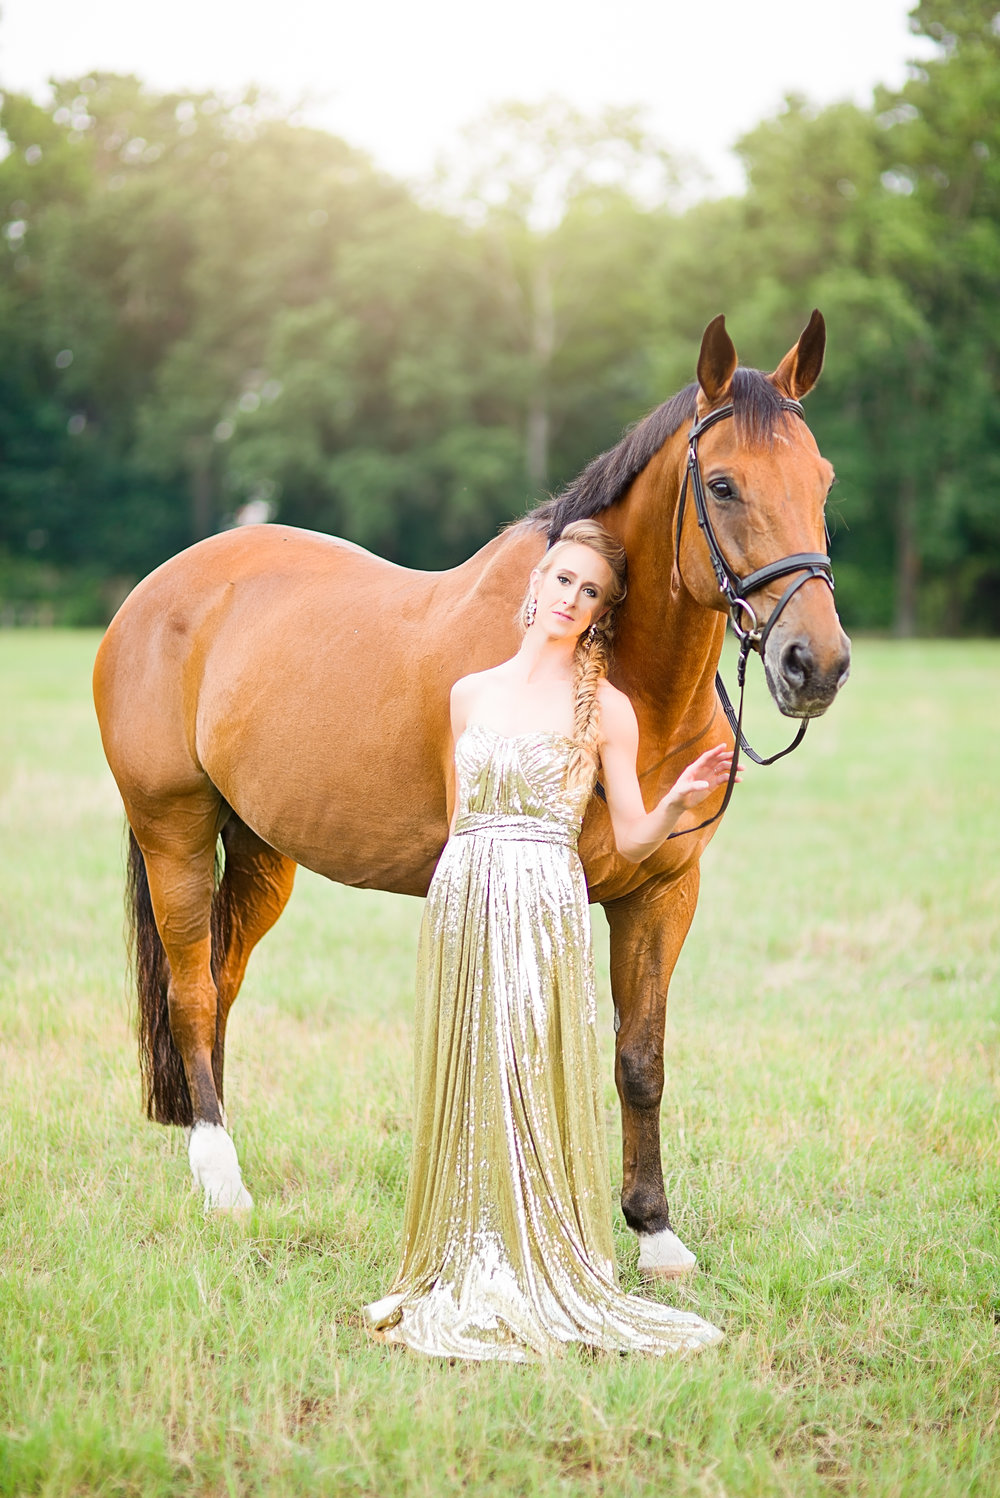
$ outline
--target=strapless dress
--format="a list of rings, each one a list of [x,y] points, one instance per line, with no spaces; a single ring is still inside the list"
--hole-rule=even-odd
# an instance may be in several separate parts
[[[591,788],[568,791],[564,781],[573,743],[560,733],[535,732],[509,736],[472,724],[456,743],[458,814],[429,889],[420,938],[415,1026],[415,1091],[412,1156],[404,1218],[402,1265],[389,1293],[366,1309],[367,1321],[386,1339],[441,1357],[524,1361],[553,1354],[574,1341],[596,1349],[666,1354],[689,1352],[719,1342],[723,1333],[695,1314],[622,1292],[616,1281],[609,1166],[596,1033],[597,1018],[588,894],[576,843]]]

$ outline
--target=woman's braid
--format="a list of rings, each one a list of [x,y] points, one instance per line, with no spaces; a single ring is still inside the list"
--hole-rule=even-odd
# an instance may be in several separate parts
[[[588,639],[589,631],[583,635],[577,646],[574,661],[574,723],[572,736],[575,748],[568,765],[566,785],[571,790],[591,785],[597,772],[600,758],[600,716],[597,699],[600,681],[608,675],[614,626],[606,622],[611,616],[606,616],[598,625],[592,639]]]

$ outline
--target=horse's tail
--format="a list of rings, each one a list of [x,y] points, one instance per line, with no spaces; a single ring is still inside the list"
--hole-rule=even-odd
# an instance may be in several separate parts
[[[189,1126],[194,1122],[192,1103],[182,1058],[170,1030],[168,1004],[169,964],[154,917],[145,862],[136,837],[129,826],[126,883],[126,913],[131,965],[136,991],[136,1025],[144,1106],[148,1119],[167,1125]],[[221,868],[211,908],[212,975],[216,983],[229,939],[232,919],[230,893]],[[223,1041],[217,1009],[217,1029],[213,1057],[213,1073],[219,1101],[223,1100]]]

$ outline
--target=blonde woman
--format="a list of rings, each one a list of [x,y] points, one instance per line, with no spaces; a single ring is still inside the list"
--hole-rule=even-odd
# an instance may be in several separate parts
[[[367,1308],[368,1322],[386,1339],[434,1356],[521,1361],[551,1354],[570,1342],[610,1351],[685,1352],[716,1343],[722,1333],[698,1316],[622,1292],[616,1284],[607,1153],[599,1073],[588,897],[576,844],[582,818],[600,768],[617,849],[636,863],[658,849],[685,810],[696,806],[728,778],[731,751],[719,745],[692,763],[653,810],[645,811],[636,774],[638,731],[632,703],[606,679],[617,611],[628,587],[625,550],[599,523],[590,520],[570,524],[532,572],[522,609],[523,641],[512,660],[457,681],[450,695],[456,771],[456,806],[449,838],[429,889],[419,951],[413,1148],[405,1214],[402,1264],[390,1294]]]

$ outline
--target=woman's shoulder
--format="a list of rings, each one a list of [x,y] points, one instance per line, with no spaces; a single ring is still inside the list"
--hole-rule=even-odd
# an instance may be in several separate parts
[[[497,690],[495,684],[501,668],[495,667],[469,674],[455,681],[450,694],[450,712],[453,734],[456,738],[480,709],[484,700]]]
[[[495,677],[499,668],[493,667],[485,670],[468,674],[456,680],[451,689],[451,698],[453,702],[463,702],[475,697],[479,691]]]
[[[637,734],[637,723],[635,711],[629,697],[604,677],[597,687],[597,696],[601,720],[601,736],[604,742],[619,740],[624,736],[630,737]]]

